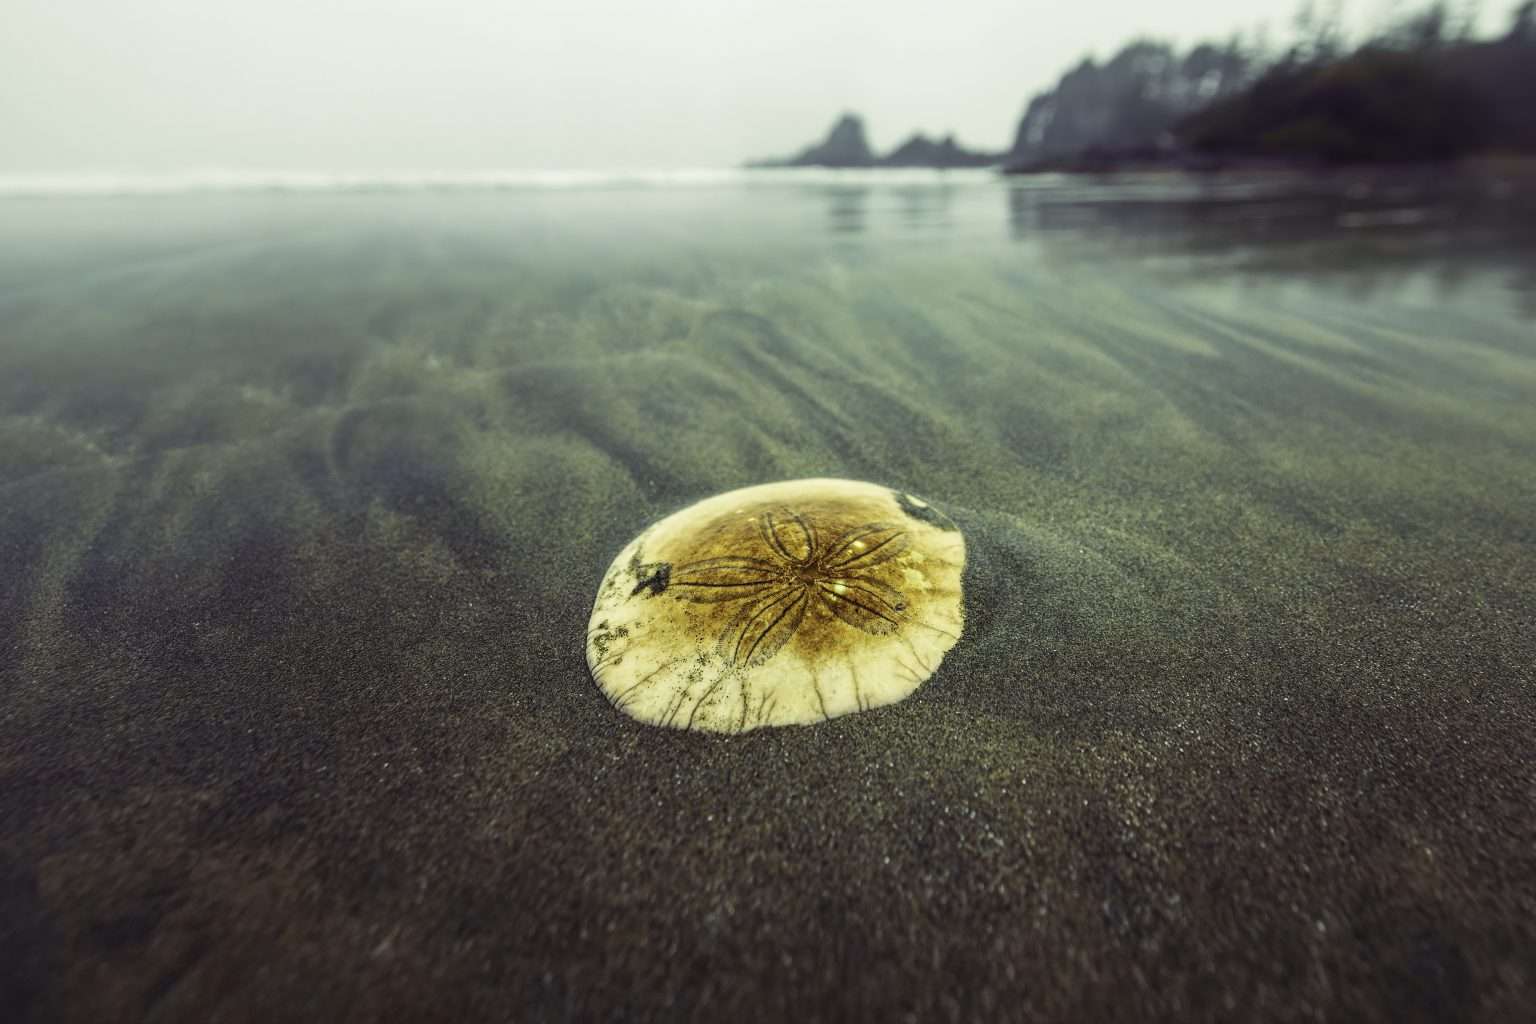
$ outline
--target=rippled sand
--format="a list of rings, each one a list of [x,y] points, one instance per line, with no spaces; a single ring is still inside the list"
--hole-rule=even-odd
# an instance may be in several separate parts
[[[1517,218],[1386,200],[1359,209],[1144,191],[1071,198],[969,180],[964,183],[607,191],[9,200],[0,205],[0,913],[0,1004],[35,1020],[636,1017],[942,1019],[1146,1016],[1520,1017],[1536,1011],[1527,953],[1536,943],[1536,511],[1536,246]],[[613,554],[646,523],[705,495],[767,480],[812,476],[876,480],[938,501],[967,534],[967,631],[931,682],[905,703],[820,725],[724,738],[651,729],[613,711],[587,673],[582,639],[593,592]]]

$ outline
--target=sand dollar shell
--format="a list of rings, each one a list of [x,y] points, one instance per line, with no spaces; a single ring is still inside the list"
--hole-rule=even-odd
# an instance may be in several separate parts
[[[654,524],[624,548],[602,580],[589,624],[586,659],[600,689],[618,709],[652,725],[740,733],[760,726],[807,724],[900,701],[926,682],[962,633],[964,617],[961,581],[966,556],[964,538],[951,520],[919,498],[870,483],[832,479],[810,479],[755,486],[708,498]]]

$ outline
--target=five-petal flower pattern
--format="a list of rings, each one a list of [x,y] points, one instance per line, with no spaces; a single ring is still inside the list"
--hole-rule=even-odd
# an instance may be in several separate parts
[[[899,526],[881,522],[859,526],[826,539],[807,519],[786,507],[759,514],[756,525],[763,550],[754,554],[710,558],[672,566],[669,583],[672,592],[686,601],[713,603],[740,601],[743,605],[721,633],[717,651],[733,667],[748,668],[769,660],[791,640],[813,605],[818,605],[846,624],[870,634],[889,634],[900,627],[907,604],[902,593],[874,576],[872,570],[900,556],[908,547],[907,533]]]

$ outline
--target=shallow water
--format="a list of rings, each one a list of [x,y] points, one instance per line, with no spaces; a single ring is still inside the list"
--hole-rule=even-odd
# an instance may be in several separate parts
[[[1463,1006],[1497,1017],[1531,1009],[1518,951],[1532,947],[1536,483],[1536,218],[1526,185],[1478,178],[996,180],[983,176],[745,176],[648,186],[371,189],[0,198],[0,887],[14,928],[6,995],[38,1018],[436,1012],[476,1017],[680,1012],[732,1015],[1100,1017],[1133,990],[1149,1017],[1335,1015],[1387,1019]],[[820,725],[723,740],[648,728],[612,711],[586,673],[582,639],[593,591],[613,554],[651,520],[708,494],[763,481],[821,475],[880,481],[940,503],[967,532],[967,631],[935,678],[906,703]]]

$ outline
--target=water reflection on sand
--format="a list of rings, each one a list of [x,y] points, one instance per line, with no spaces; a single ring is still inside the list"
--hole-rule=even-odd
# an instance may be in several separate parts
[[[1153,262],[1160,268],[1204,275],[1236,272],[1289,275],[1344,289],[1360,299],[1428,280],[1443,298],[1483,285],[1506,294],[1523,315],[1536,316],[1536,185],[1513,172],[1420,170],[1334,174],[1043,176],[1004,178],[968,173],[882,181],[878,175],[855,175],[844,181],[772,182],[776,201],[793,208],[819,204],[827,234],[843,240],[979,244],[998,238],[1000,226],[1012,242],[1041,249],[1046,258]]]

